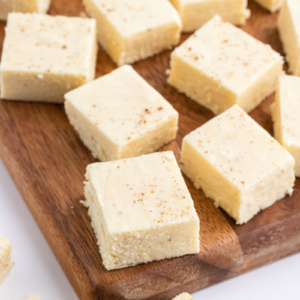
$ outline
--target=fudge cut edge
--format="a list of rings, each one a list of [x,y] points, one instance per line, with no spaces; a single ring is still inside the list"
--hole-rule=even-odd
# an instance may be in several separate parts
[[[98,197],[89,169],[92,164],[87,167],[86,178],[84,189],[85,201],[83,203],[88,209],[88,213],[91,219],[92,226],[94,230],[102,259],[104,265],[107,270],[117,269],[157,260],[181,256],[183,255],[199,253],[199,226],[200,226],[198,217],[194,217],[184,222],[170,222],[166,224],[159,224],[154,227],[145,228],[141,227],[135,231],[109,232],[107,221],[103,214],[101,201]],[[170,239],[170,233],[172,233],[172,239]]]
[[[159,26],[153,29],[134,34],[133,36],[122,36],[118,30],[106,17],[99,9],[94,0],[83,0],[86,9],[89,15],[93,17],[97,20],[98,38],[99,42],[115,63],[119,66],[126,64],[130,64],[139,60],[141,60],[154,55],[164,50],[169,49],[177,44],[180,38],[181,23],[171,22]],[[170,32],[175,31],[176,29],[176,34],[173,36]],[[162,36],[161,32],[167,33]],[[112,36],[115,38],[112,40]]]

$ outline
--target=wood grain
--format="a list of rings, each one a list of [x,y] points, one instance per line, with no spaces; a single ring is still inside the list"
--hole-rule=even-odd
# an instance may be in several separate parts
[[[185,179],[195,202],[196,209],[201,219],[201,251],[199,255],[190,255],[108,272],[104,269],[86,209],[79,202],[83,197],[83,182],[86,165],[95,161],[90,153],[84,146],[68,122],[62,105],[0,101],[0,155],[15,182],[31,212],[66,274],[80,299],[169,299],[183,291],[193,292],[262,265],[279,259],[300,250],[300,183],[298,178],[292,198],[287,197],[259,214],[246,224],[239,226],[223,211],[215,208],[210,200],[206,198],[201,190],[196,190],[188,179]],[[133,65],[136,71],[161,93],[180,113],[179,131],[176,140],[165,146],[162,150],[172,149],[178,159],[183,136],[213,117],[211,112],[186,97],[167,84],[165,71],[169,66],[170,50]],[[274,49],[283,54],[276,26],[277,14],[269,14],[251,0],[249,4],[253,16],[242,29],[264,42],[270,44]],[[81,0],[52,0],[50,14],[77,16],[84,11]],[[270,105],[274,98],[272,94],[256,109],[250,115],[272,134],[272,123],[270,115]],[[98,56],[96,78],[117,68],[101,48]],[[0,25],[0,42],[2,46],[4,36],[4,25],[3,21]],[[188,38],[185,33],[181,40]]]

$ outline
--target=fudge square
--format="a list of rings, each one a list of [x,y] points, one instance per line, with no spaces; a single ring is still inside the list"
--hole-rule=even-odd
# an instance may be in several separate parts
[[[174,298],[172,299],[175,300],[194,300],[194,299],[190,294],[183,292],[185,293],[182,293],[178,295]]]
[[[236,25],[243,25],[248,17],[250,16],[250,10],[247,9],[247,0],[210,0],[206,1],[200,0],[171,0],[171,2],[179,12],[181,19],[183,28],[182,31],[187,32],[193,31],[199,28],[216,14],[219,14],[223,19]]]
[[[13,263],[11,260],[11,247],[12,249],[11,243],[10,241],[4,238],[0,237],[0,284],[6,277],[10,271],[14,264]]]
[[[295,161],[291,155],[272,137],[236,104],[226,111],[184,137],[181,156],[181,169],[194,183],[197,188],[202,188],[205,194],[214,201],[216,206],[221,207],[240,224],[245,223],[261,210],[271,205],[276,201],[292,193],[295,179],[294,168]]]
[[[96,20],[76,17],[52,16],[40,14],[35,14],[9,13],[0,69],[1,73],[1,98],[9,100],[21,100],[55,102],[63,102],[65,93],[93,79],[94,77],[97,49],[96,26]]]
[[[154,151],[175,138],[178,127],[178,113],[173,107],[130,66],[126,65],[117,69],[112,72],[93,81],[66,94],[65,110],[71,123],[79,134],[83,142],[91,151],[94,156],[102,161],[112,160],[136,156]]]
[[[13,12],[29,12],[46,13],[48,9],[50,4],[50,0],[25,0],[27,1],[21,0],[0,0],[0,20],[6,20],[7,18],[8,13]]]
[[[153,55],[163,50],[168,49],[175,45],[179,42],[181,27],[182,29],[180,18],[176,10],[168,0],[115,0],[111,1],[103,0],[84,0],[85,7],[89,15],[93,17],[97,20],[98,32],[98,41],[117,65],[129,64]]]
[[[271,49],[270,45],[266,45],[255,39],[240,29],[229,23],[222,21],[219,16],[215,16],[182,44],[173,51],[171,55],[171,68],[168,82],[177,89],[217,114],[218,114],[235,104],[239,104],[244,110],[248,112],[255,108],[263,99],[275,90],[279,74],[282,72],[282,65],[283,61],[280,55]]]
[[[84,193],[86,201],[84,203],[88,208],[88,212],[97,238],[104,266],[109,270],[126,267],[157,260],[191,254],[198,253],[200,248],[199,235],[200,222],[194,207],[193,202],[172,151],[166,151],[127,159],[101,163],[94,163],[87,166]]]
[[[289,70],[293,75],[300,76],[300,17],[300,2],[297,0],[286,0],[283,5],[280,11],[278,21],[278,28],[283,47],[286,54],[286,59],[289,65]]]
[[[280,78],[277,90],[275,96],[275,102],[272,108],[272,116],[274,123],[274,132],[275,138],[279,141],[282,146],[288,150],[295,160],[295,172],[296,176],[300,177],[300,117],[299,113],[300,109],[300,77],[284,75],[280,77]]]
[[[254,0],[258,3],[263,7],[271,12],[274,12],[279,9],[282,5],[284,1],[285,0]],[[295,0],[297,1],[299,0]]]

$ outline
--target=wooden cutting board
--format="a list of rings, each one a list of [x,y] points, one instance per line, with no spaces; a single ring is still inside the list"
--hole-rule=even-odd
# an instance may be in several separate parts
[[[212,202],[206,198],[201,190],[196,190],[187,178],[186,181],[194,200],[197,211],[201,220],[201,251],[199,255],[190,255],[108,272],[104,269],[86,209],[79,202],[83,197],[83,182],[86,165],[95,161],[69,124],[62,105],[0,101],[0,155],[21,193],[26,203],[80,299],[169,299],[183,291],[193,292],[291,254],[300,251],[300,179],[296,181],[295,190],[292,197],[287,197],[260,213],[245,225],[237,226],[227,214],[213,206]],[[170,51],[166,51],[154,57],[134,64],[134,69],[162,94],[181,113],[177,139],[160,150],[173,149],[178,160],[182,137],[214,116],[211,112],[186,97],[167,84],[165,71],[169,66]],[[277,14],[269,14],[251,0],[249,5],[253,15],[243,29],[260,40],[271,45],[274,49],[283,54],[276,26]],[[80,0],[52,0],[50,14],[58,14],[72,16],[80,16],[84,10]],[[274,98],[274,94],[249,114],[272,134],[272,123],[270,115],[270,105]],[[96,78],[117,68],[101,48],[98,56]],[[0,43],[3,43],[5,22],[0,24]],[[189,36],[182,35],[182,41]]]

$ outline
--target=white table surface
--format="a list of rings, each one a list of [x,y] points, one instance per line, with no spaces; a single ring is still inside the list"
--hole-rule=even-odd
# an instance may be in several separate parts
[[[9,275],[0,286],[0,300],[22,300],[34,293],[38,293],[42,300],[74,300],[78,299],[76,295],[46,242],[1,160],[0,161],[0,235],[11,240],[13,247],[12,254],[12,258],[15,264]],[[237,299],[250,300],[268,299],[277,300],[295,300],[300,299],[300,254],[296,254],[280,261],[205,289],[192,295],[197,300],[206,300],[228,299],[233,300]]]

